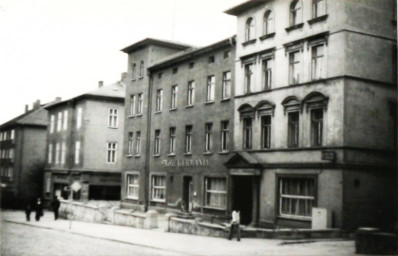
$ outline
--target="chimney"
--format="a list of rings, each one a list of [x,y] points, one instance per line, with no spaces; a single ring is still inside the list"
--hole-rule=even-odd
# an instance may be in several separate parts
[[[99,81],[98,86],[99,88],[103,87],[103,81]]]
[[[36,102],[33,102],[33,110],[35,110],[39,108],[40,108],[40,100],[36,100]]]
[[[121,72],[121,82],[125,81],[125,80],[127,76],[127,72],[123,72],[122,74]]]
[[[25,106],[25,112],[26,114],[29,110],[29,105],[27,103]]]
[[[62,100],[62,98],[60,97],[56,97],[55,100],[55,102],[58,102]]]

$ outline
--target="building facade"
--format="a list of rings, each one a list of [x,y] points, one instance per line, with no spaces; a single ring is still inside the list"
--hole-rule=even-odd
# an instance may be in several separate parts
[[[231,200],[242,208],[243,218],[250,218],[251,223],[267,227],[310,227],[314,217],[312,207],[325,208],[328,216],[328,227],[352,229],[361,226],[391,226],[396,208],[396,160],[396,43],[394,1],[372,1],[319,0],[265,1],[249,1],[225,11],[237,17],[237,34],[234,111],[234,142],[237,152],[226,164],[229,168],[234,190],[239,189],[244,196]]]
[[[61,196],[66,199],[71,197],[75,200],[120,200],[120,194],[122,146],[124,115],[124,106],[125,90],[123,82],[119,82],[106,86],[100,81],[98,89],[59,103],[47,107],[48,113],[48,121],[46,155],[46,164],[43,195],[46,200],[50,200],[57,196]]]
[[[25,200],[30,200],[41,195],[40,190],[41,177],[40,173],[44,167],[45,159],[46,135],[47,125],[47,113],[40,101],[36,101],[30,111],[27,104],[25,107],[25,113],[5,123],[0,126],[0,162],[1,184],[1,207],[5,208],[9,207],[14,208],[24,207]]]

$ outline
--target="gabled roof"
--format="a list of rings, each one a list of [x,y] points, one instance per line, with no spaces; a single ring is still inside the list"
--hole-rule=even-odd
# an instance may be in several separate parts
[[[229,9],[223,12],[225,13],[236,16],[240,15],[240,14],[249,9],[256,7],[265,3],[270,0],[249,0],[247,1],[242,3]]]
[[[55,102],[52,102],[47,104],[42,105],[38,108],[30,110],[29,111],[18,116],[12,119],[7,122],[0,125],[0,129],[18,125],[44,126],[43,127],[47,126],[48,122],[47,117],[47,112],[44,107],[51,105]]]
[[[242,152],[238,152],[234,154],[224,165],[225,165],[229,167],[237,166],[241,167],[242,165],[249,166],[254,166],[252,167],[259,165],[260,163],[256,158],[249,153],[244,151]]]
[[[124,101],[125,95],[125,84],[119,81],[117,82],[109,85],[103,86],[97,89],[80,95],[67,100],[61,101],[51,105],[45,107],[46,109],[50,109],[57,106],[65,104],[68,102],[74,101],[78,101],[84,98],[100,98],[114,100]]]
[[[193,46],[189,45],[173,41],[163,40],[151,38],[146,38],[129,46],[122,49],[120,50],[126,53],[128,53],[132,52],[149,45],[154,45],[161,46],[169,48],[176,49],[184,50]]]

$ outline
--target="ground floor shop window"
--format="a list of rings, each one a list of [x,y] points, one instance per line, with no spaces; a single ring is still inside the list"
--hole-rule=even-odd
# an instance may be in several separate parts
[[[207,177],[206,179],[205,177],[205,205],[208,207],[216,208],[225,209],[227,205],[227,185],[226,178],[221,178],[219,177],[215,178],[211,177]]]
[[[166,176],[157,175],[153,175],[151,178],[151,200],[154,201],[164,202],[165,201],[166,189]]]
[[[138,199],[139,181],[139,175],[137,174],[127,174],[127,197],[133,199]]]
[[[279,212],[280,216],[287,217],[300,218],[311,219],[312,208],[315,204],[315,178],[303,178],[283,177],[279,178]]]

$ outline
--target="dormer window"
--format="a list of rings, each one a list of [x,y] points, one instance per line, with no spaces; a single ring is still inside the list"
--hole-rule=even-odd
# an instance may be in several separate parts
[[[255,38],[255,24],[254,19],[250,17],[247,21],[246,23],[245,34],[245,38],[246,42],[251,40]]]

